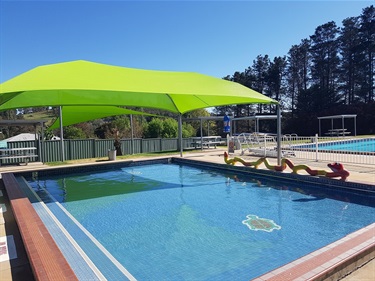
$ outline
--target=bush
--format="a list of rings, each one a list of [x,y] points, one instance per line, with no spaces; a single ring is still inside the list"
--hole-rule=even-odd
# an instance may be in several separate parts
[[[86,134],[84,133],[82,129],[72,126],[68,126],[64,128],[64,139],[84,139],[86,138]]]

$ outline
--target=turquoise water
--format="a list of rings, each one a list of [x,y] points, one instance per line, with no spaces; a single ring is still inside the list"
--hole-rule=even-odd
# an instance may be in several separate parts
[[[339,239],[348,234],[374,222],[375,212],[375,198],[336,191],[330,191],[302,184],[270,180],[185,166],[170,164],[157,164],[149,166],[128,167],[120,170],[70,176],[63,176],[30,183],[37,190],[38,183],[43,185],[97,240],[138,280],[249,280],[294,260]],[[251,226],[266,226],[266,231],[257,228],[253,229],[243,222],[256,217],[265,219]]]
[[[368,140],[354,141],[342,142],[331,144],[323,145],[320,149],[327,150],[333,150],[348,151],[369,152],[375,152],[375,139],[366,139]]]
[[[318,149],[321,150],[335,150],[340,151],[361,152],[375,152],[375,139],[363,139],[361,140],[341,141],[326,143],[318,144]],[[315,149],[315,143],[314,145],[298,146],[296,147],[306,148],[310,148]]]

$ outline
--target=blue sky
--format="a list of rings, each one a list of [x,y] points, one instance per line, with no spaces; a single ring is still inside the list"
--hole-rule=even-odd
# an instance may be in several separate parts
[[[102,63],[137,68],[174,71],[193,71],[221,78],[237,71],[242,71],[252,64],[257,55],[286,56],[291,46],[297,44],[314,33],[316,27],[333,20],[340,26],[343,19],[361,14],[363,8],[375,4],[375,1],[250,1],[57,1],[22,1],[0,0],[0,83],[5,81],[37,66],[81,59]]]

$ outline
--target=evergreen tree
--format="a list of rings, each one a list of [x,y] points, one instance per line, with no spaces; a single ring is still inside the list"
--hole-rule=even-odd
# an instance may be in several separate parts
[[[375,9],[373,5],[364,9],[360,17],[361,21],[361,25],[359,31],[359,35],[361,39],[361,49],[364,56],[364,60],[362,65],[363,69],[362,76],[363,74],[364,80],[362,83],[362,88],[361,95],[365,103],[371,102],[375,100],[374,86],[375,66],[375,57],[374,59],[375,51]]]
[[[358,62],[363,61],[363,56],[360,50],[360,39],[359,35],[360,21],[359,17],[352,17],[344,20],[343,22],[343,26],[340,31],[339,41],[341,58],[340,69],[340,87],[344,97],[345,104],[352,104],[356,102],[356,93],[361,81],[360,69]]]
[[[338,90],[339,58],[338,53],[339,51],[337,38],[339,30],[335,22],[331,21],[316,28],[314,35],[310,36],[311,42],[311,46],[310,50],[312,61],[311,75],[316,91],[313,92],[316,110],[328,108],[338,104],[340,97],[337,90]]]
[[[262,56],[263,55],[258,55],[256,59],[253,61],[252,70],[254,77],[253,89],[258,92],[264,94],[265,94],[266,82],[267,75],[270,63],[270,61],[268,55]],[[263,105],[259,104],[258,107],[258,113],[262,113],[262,111]]]
[[[309,51],[310,45],[310,41],[304,38],[299,45],[293,45],[289,51],[287,61],[287,83],[288,87],[287,96],[289,99],[289,108],[291,111],[291,116],[293,119],[296,108],[297,103],[297,99],[302,91],[306,91],[308,87],[308,83],[309,79],[308,75],[310,66],[310,56]]]
[[[273,61],[270,62],[267,74],[267,90],[268,96],[280,102],[281,104],[285,102],[285,85],[286,67],[287,63],[286,62],[286,57],[275,57]],[[271,108],[275,106],[270,105],[269,112],[277,112]]]

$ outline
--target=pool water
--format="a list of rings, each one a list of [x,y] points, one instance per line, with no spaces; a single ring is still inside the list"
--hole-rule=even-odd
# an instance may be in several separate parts
[[[321,150],[331,150],[340,151],[361,152],[375,152],[375,139],[363,139],[359,140],[356,140],[340,141],[321,143],[318,144],[318,149]],[[310,144],[312,145],[296,146],[298,148],[308,148],[315,149],[315,144]]]
[[[375,212],[375,200],[371,197],[318,188],[304,184],[278,180],[272,180],[187,166],[171,164],[157,164],[153,165],[129,167],[118,170],[78,175],[54,177],[29,183],[37,191],[39,185],[44,187],[138,280],[249,280],[292,261],[339,239],[350,233],[374,222]]]
[[[321,149],[326,150],[333,150],[348,151],[369,152],[375,152],[375,139],[364,139],[366,140],[357,141],[337,142],[339,143],[327,144],[322,146]]]

